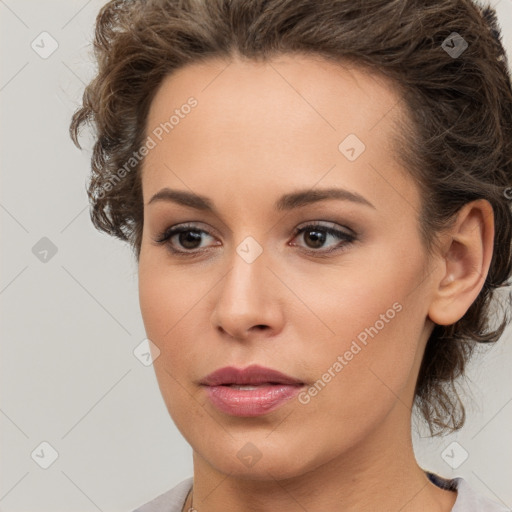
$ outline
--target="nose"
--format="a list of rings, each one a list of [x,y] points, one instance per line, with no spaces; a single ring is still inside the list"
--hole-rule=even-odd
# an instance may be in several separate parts
[[[212,324],[223,334],[239,340],[245,340],[257,333],[263,332],[265,336],[273,336],[282,329],[283,317],[282,304],[279,293],[282,285],[267,265],[268,261],[263,252],[255,261],[249,263],[237,254],[234,255],[232,267],[222,279],[217,289],[218,296],[211,317]]]

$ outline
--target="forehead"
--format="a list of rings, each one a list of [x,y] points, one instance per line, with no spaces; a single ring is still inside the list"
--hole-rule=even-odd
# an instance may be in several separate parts
[[[302,122],[309,126],[315,125],[327,132],[342,131],[348,128],[360,133],[371,130],[378,124],[381,131],[388,124],[379,122],[400,102],[400,98],[391,81],[347,62],[336,62],[328,61],[319,56],[286,54],[265,62],[234,58],[229,61],[214,59],[185,66],[164,78],[153,100],[147,120],[148,131],[169,119],[170,115],[192,96],[197,99],[200,107],[194,111],[202,114],[201,124],[207,130],[210,126],[206,122],[221,126],[229,133],[229,128],[236,129],[242,120],[245,130],[261,128],[263,124],[279,125],[289,131],[293,123]],[[371,135],[378,135],[379,129]],[[179,130],[174,130],[179,137]]]
[[[392,138],[393,122],[400,113],[400,96],[390,81],[347,63],[330,62],[316,56],[284,55],[265,62],[246,60],[211,60],[186,66],[166,77],[161,84],[151,105],[146,124],[146,135],[154,138],[155,146],[145,158],[143,174],[143,189],[145,201],[162,187],[188,188],[206,195],[222,181],[226,198],[245,186],[254,192],[268,195],[268,190],[281,190],[283,186],[312,187],[321,180],[321,186],[345,185],[349,188],[371,188],[376,196],[386,173],[395,173],[383,181],[400,181],[399,187],[408,186],[404,173],[399,174],[397,163],[392,154]]]

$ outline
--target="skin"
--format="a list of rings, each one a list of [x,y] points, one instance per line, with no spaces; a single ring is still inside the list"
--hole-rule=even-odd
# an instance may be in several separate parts
[[[162,396],[174,422],[193,449],[194,473],[193,507],[200,512],[262,511],[354,511],[449,512],[457,496],[432,484],[414,458],[410,426],[414,389],[426,342],[435,322],[448,325],[459,319],[477,297],[489,268],[494,233],[491,206],[485,201],[474,201],[461,210],[454,225],[439,237],[440,251],[427,254],[419,230],[420,192],[410,174],[399,166],[391,149],[393,123],[401,112],[394,86],[375,75],[310,56],[281,56],[266,63],[216,60],[190,65],[165,78],[152,102],[146,125],[148,135],[192,95],[199,103],[148,153],[143,166],[144,225],[139,264],[140,305],[147,336],[161,352],[153,363]],[[199,381],[218,367],[258,364],[279,370],[312,386],[350,347],[356,336],[375,323],[397,302],[402,308],[307,405],[294,398],[275,411],[258,417],[232,417],[213,407]],[[373,207],[346,200],[328,199],[288,211],[275,211],[274,204],[284,193],[330,187],[343,188],[363,196]],[[192,222],[195,229],[206,231],[195,246],[183,246],[176,235],[169,244],[190,254],[180,258],[155,241],[168,227]],[[206,195],[216,206],[216,214],[164,200],[149,202],[164,187]],[[324,232],[325,242],[316,245],[310,230],[296,236],[294,230],[312,222],[356,232],[356,240],[350,244]],[[367,148],[353,163],[337,148],[348,134],[356,134]],[[264,251],[250,264],[235,249],[250,235]],[[236,454],[250,442],[261,457],[249,468]],[[336,247],[342,248],[326,256],[325,250]]]

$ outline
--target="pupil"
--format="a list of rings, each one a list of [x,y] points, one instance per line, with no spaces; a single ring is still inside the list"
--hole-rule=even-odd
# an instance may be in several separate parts
[[[188,249],[193,249],[197,247],[197,244],[194,243],[198,241],[200,245],[201,234],[196,232],[190,231],[180,233],[179,237],[179,241],[182,246]]]
[[[308,235],[313,234],[313,237],[308,237],[313,239],[313,247],[321,247],[325,241],[326,235],[325,233],[318,231],[308,231],[307,233]]]

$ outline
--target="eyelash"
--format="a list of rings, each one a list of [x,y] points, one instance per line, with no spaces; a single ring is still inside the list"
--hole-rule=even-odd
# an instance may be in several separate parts
[[[340,244],[328,250],[302,248],[306,252],[320,257],[328,255],[334,252],[340,252],[346,249],[348,245],[352,244],[356,239],[355,235],[320,224],[316,223],[312,223],[300,228],[296,228],[294,232],[294,238],[305,232],[312,231],[318,231],[327,233],[340,239]],[[174,255],[182,257],[192,257],[205,252],[205,249],[193,250],[179,250],[174,248],[170,242],[173,237],[179,234],[188,232],[203,233],[212,236],[207,231],[200,229],[193,225],[189,224],[185,224],[177,227],[168,228],[158,235],[154,241],[158,245],[167,245],[168,248]]]

